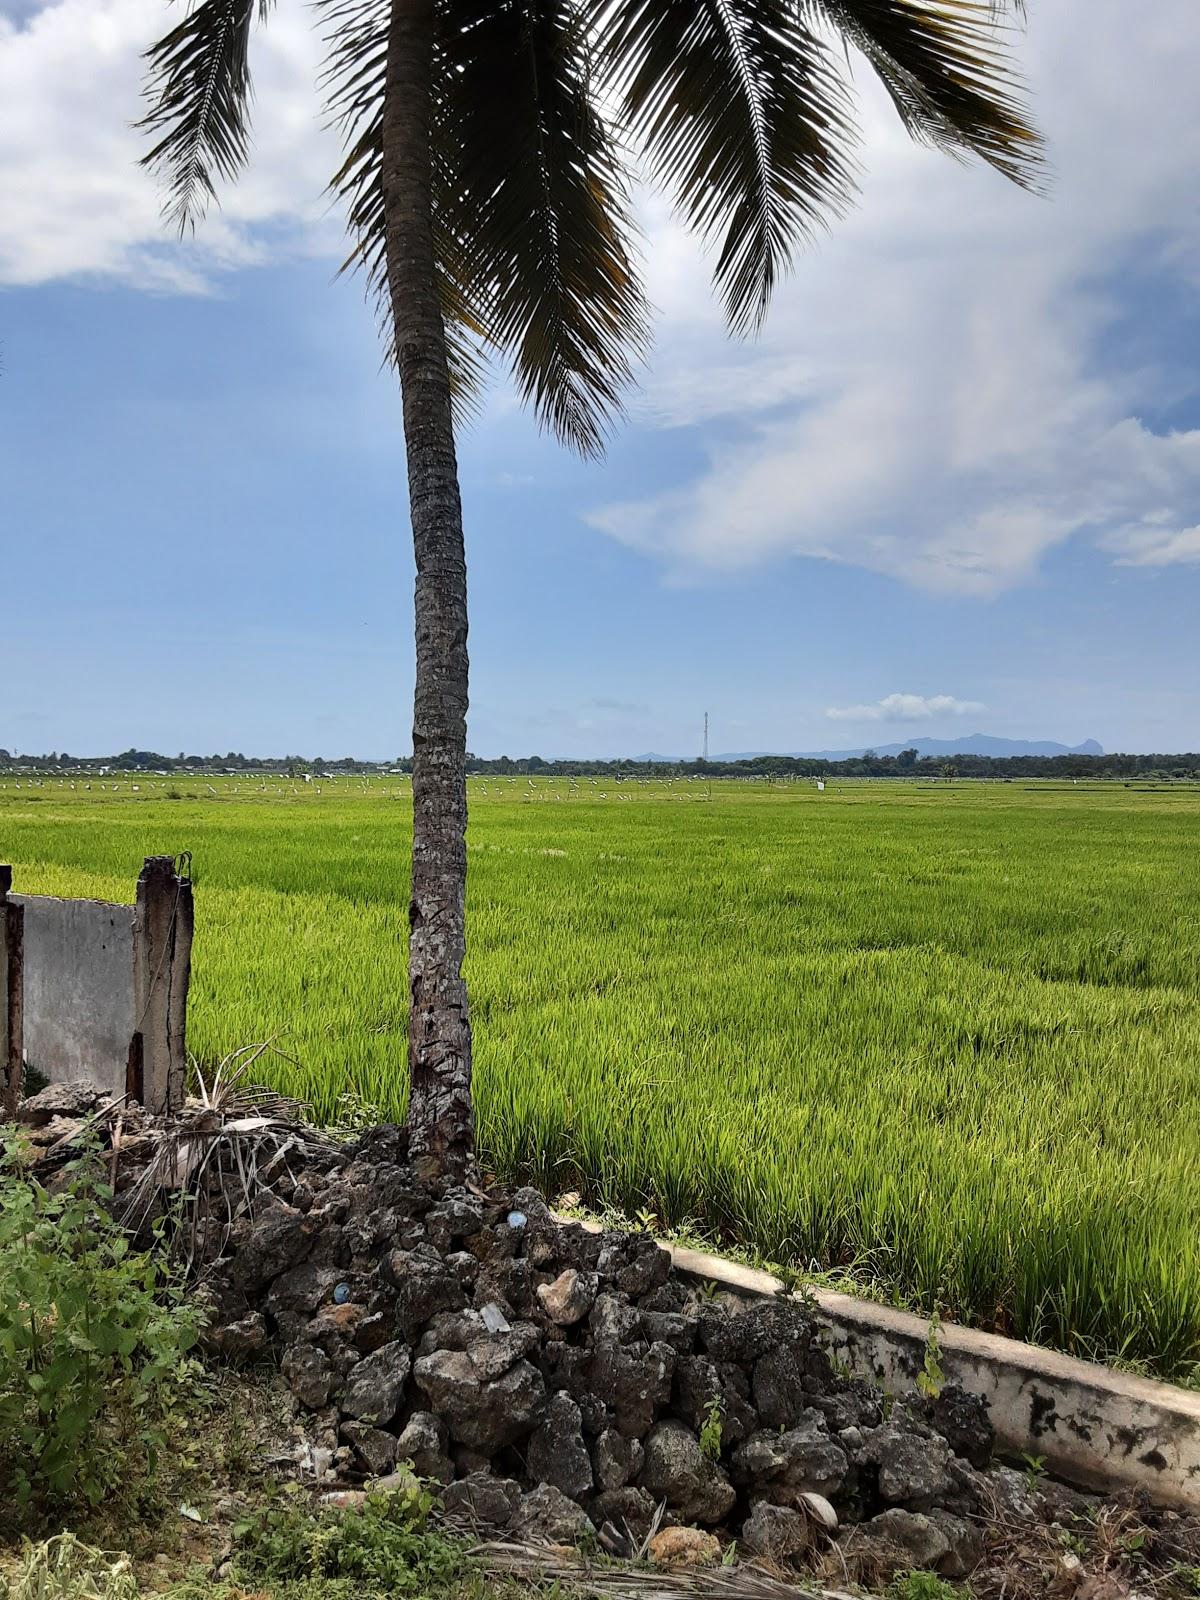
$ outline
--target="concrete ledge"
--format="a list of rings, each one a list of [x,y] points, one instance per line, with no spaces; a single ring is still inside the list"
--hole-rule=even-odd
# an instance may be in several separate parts
[[[1143,1487],[1157,1503],[1195,1511],[1200,1508],[1200,1393],[1126,1374],[1036,1346],[952,1324],[942,1324],[939,1334],[940,1363],[947,1380],[987,1399],[1000,1453],[1013,1457],[1040,1457],[1050,1472],[1081,1487],[1106,1492]],[[830,1354],[853,1372],[897,1394],[911,1391],[923,1366],[929,1333],[928,1320],[854,1296],[814,1289],[807,1296],[828,1333]],[[787,1292],[779,1278],[717,1256],[680,1247],[666,1246],[678,1271],[743,1296],[768,1297]]]

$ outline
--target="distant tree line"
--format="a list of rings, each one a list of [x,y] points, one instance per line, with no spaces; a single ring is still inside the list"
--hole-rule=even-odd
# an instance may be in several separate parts
[[[537,756],[484,759],[468,754],[467,771],[476,776],[598,777],[614,781],[650,777],[781,779],[861,778],[1108,779],[1165,778],[1200,779],[1200,753],[1170,753],[993,757],[963,754],[922,758],[913,748],[892,756],[868,751],[859,757],[835,761],[799,757],[765,756],[739,761],[547,760]],[[0,747],[0,770],[34,772],[94,771],[101,767],[122,771],[222,773],[248,771],[282,775],[408,773],[412,758],[401,757],[391,762],[373,762],[354,758],[254,757],[238,753],[166,756],[152,751],[129,749],[110,756],[81,757],[64,752],[17,756]]]

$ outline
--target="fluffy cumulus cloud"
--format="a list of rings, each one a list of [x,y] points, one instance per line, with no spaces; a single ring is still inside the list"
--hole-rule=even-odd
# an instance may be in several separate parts
[[[157,183],[137,165],[147,140],[133,125],[143,110],[139,97],[143,51],[171,22],[173,8],[159,0],[64,0],[34,8],[0,0],[0,240],[0,284],[31,285],[65,278],[102,279],[167,292],[204,292],[221,271],[257,263],[282,250],[330,249],[342,232],[322,193],[335,164],[336,145],[321,126],[316,88],[319,46],[306,9],[281,10],[256,40],[255,150],[251,169],[186,247],[173,242],[164,231]]]
[[[1060,0],[1030,8],[1029,35],[1020,45],[1049,147],[1048,194],[1031,198],[977,167],[961,167],[908,144],[877,96],[867,93],[864,190],[857,212],[803,261],[775,305],[760,348],[724,344],[700,264],[664,213],[651,218],[653,288],[665,315],[663,344],[636,414],[644,424],[690,429],[706,457],[700,469],[667,490],[594,508],[592,524],[681,574],[728,570],[794,556],[853,563],[934,591],[984,596],[1029,580],[1050,549],[1083,534],[1124,562],[1147,567],[1196,560],[1200,503],[1200,434],[1157,427],[1144,419],[1195,383],[1120,334],[1147,322],[1169,292],[1194,297],[1200,217],[1193,200],[1200,131],[1195,114],[1192,0],[1158,0],[1131,29],[1125,0]]]
[[[832,720],[854,722],[909,722],[926,721],[940,717],[959,716],[981,712],[986,709],[983,703],[942,694],[927,696],[906,693],[892,693],[873,703],[827,708],[825,715]]]

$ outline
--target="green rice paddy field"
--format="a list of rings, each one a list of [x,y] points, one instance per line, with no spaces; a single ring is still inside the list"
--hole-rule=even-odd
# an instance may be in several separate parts
[[[469,978],[474,999],[480,1137],[489,1165],[601,1203],[696,1225],[781,1263],[850,1269],[915,1302],[1087,1354],[1118,1356],[1179,1377],[1200,1360],[1200,892],[1196,867],[1200,790],[1179,786],[833,783],[822,795],[810,784],[527,781],[472,780]],[[405,927],[409,801],[407,780],[123,779],[117,789],[0,778],[0,852],[22,890],[128,899],[143,855],[193,850],[198,906],[190,1044],[202,1061],[276,1034],[291,1058],[266,1069],[272,1082],[335,1117],[349,1095],[393,1118],[405,1109]]]

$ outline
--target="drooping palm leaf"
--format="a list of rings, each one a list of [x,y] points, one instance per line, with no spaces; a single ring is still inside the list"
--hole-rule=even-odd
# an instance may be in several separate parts
[[[166,215],[181,232],[194,225],[216,193],[216,179],[233,180],[246,163],[249,146],[249,103],[251,88],[248,61],[249,36],[255,12],[265,16],[270,0],[203,0],[146,53],[150,65],[145,92],[152,109],[139,125],[162,136],[141,162],[164,173],[167,189]]]
[[[574,0],[452,0],[443,7],[435,210],[449,254],[445,268],[479,314],[490,341],[510,359],[518,387],[544,423],[585,453],[597,452],[647,337],[647,311],[632,250],[627,183],[620,156],[594,102],[588,75],[586,16]]]
[[[1029,187],[1036,179],[1041,157],[1041,143],[1029,120],[999,28],[997,0],[805,0],[813,16],[821,17],[864,55],[886,88],[911,136],[954,154],[976,155],[1018,183]]]
[[[675,193],[683,218],[707,240],[720,240],[714,278],[733,326],[744,331],[762,322],[773,287],[801,240],[847,204],[854,187],[849,153],[854,141],[845,86],[822,41],[804,23],[793,0],[589,0],[600,48],[599,65],[607,89],[616,95],[629,136],[644,149],[657,176]]]

